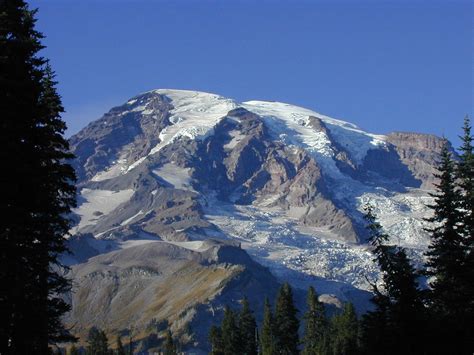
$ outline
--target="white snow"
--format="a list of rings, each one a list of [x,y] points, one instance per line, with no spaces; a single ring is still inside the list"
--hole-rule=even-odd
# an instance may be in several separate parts
[[[133,221],[136,217],[140,217],[139,216],[144,214],[143,210],[138,211],[135,215],[134,215],[127,219],[123,221],[122,221],[120,225],[123,226],[124,226],[128,224]]]
[[[301,230],[296,226],[295,219],[288,217],[281,210],[229,204],[210,197],[204,210],[208,219],[222,230],[226,236],[242,243],[242,247],[260,263],[270,268],[275,275],[283,280],[291,279],[292,284],[297,287],[307,287],[308,278],[314,281],[316,276],[328,280],[344,282],[363,289],[369,289],[365,276],[374,278],[378,271],[372,261],[372,257],[366,246],[362,246],[336,241],[332,237],[331,233],[321,228],[308,227]]]
[[[226,149],[230,150],[234,148],[244,137],[245,139],[245,135],[241,134],[240,131],[236,131],[230,131],[229,133],[232,138],[228,143],[224,145],[224,149]]]
[[[180,90],[160,89],[154,91],[169,98],[174,108],[171,112],[170,122],[173,124],[167,127],[160,132],[160,143],[153,147],[148,155],[155,154],[167,145],[182,137],[186,137],[193,139],[203,140],[208,136],[213,134],[213,130],[216,124],[231,110],[238,106],[236,102],[218,95],[196,91]],[[146,156],[139,159],[134,163],[128,167],[127,172],[133,169],[145,160]]]
[[[203,251],[207,249],[207,248],[204,247],[204,242],[199,240],[195,241],[188,241],[180,242],[166,241],[167,243],[175,245],[181,247],[191,250],[196,251]]]
[[[310,116],[316,117],[322,120],[327,126],[330,132],[339,143],[348,150],[354,160],[355,159],[359,164],[365,156],[368,150],[379,144],[383,144],[384,136],[371,134],[361,130],[356,126],[350,123],[328,117],[311,110],[293,105],[279,102],[257,101],[249,101],[242,104],[244,108],[265,118],[272,127],[275,133],[278,132],[283,141],[312,150],[324,156],[332,156],[334,152],[332,151],[329,139],[323,132],[314,130],[309,124],[309,120]]]
[[[323,228],[307,226],[299,226],[287,212],[277,208],[269,208],[258,205],[249,206],[237,205],[220,201],[208,194],[203,203],[206,218],[221,229],[225,233],[222,237],[235,239],[242,243],[242,247],[259,262],[268,267],[282,280],[289,280],[297,287],[306,288],[311,279],[314,283],[319,277],[329,281],[343,282],[364,290],[370,290],[370,285],[367,280],[373,281],[377,279],[378,269],[368,246],[350,243],[337,240],[333,233]],[[421,261],[423,252],[426,248],[428,241],[422,229],[424,225],[423,218],[429,215],[429,211],[423,206],[424,199],[417,200],[418,191],[413,191],[406,194],[397,194],[393,199],[383,198],[377,195],[364,195],[360,203],[370,201],[377,206],[375,211],[380,217],[380,221],[389,234],[395,237],[393,241],[407,247],[417,263]],[[317,287],[327,287],[327,284],[321,283]],[[404,203],[411,200],[412,207]]]
[[[168,163],[158,168],[153,170],[153,173],[175,188],[177,189],[186,190],[194,192],[196,191],[192,187],[192,181],[189,168],[183,168],[171,163]]]
[[[145,111],[147,107],[146,103],[145,105],[140,105],[135,107],[130,111],[133,112],[138,112]]]
[[[129,200],[134,193],[133,189],[127,189],[118,191],[102,190],[96,190],[84,188],[80,191],[81,197],[86,200],[77,208],[72,211],[80,216],[80,223],[73,228],[72,232],[75,232],[86,226],[95,224],[97,220],[111,212],[123,203]]]
[[[309,125],[309,116],[314,116],[324,121],[332,135],[342,147],[348,150],[352,157],[357,163],[361,163],[368,150],[377,145],[384,144],[384,136],[371,134],[363,131],[353,124],[325,116],[308,109],[280,102],[252,101],[241,103],[218,95],[196,91],[163,89],[153,91],[169,98],[174,108],[169,119],[172,124],[161,131],[159,135],[160,142],[150,150],[148,155],[152,155],[158,152],[167,145],[182,137],[201,140],[213,134],[215,125],[231,110],[238,107],[242,107],[263,117],[273,133],[282,141],[288,144],[302,147],[313,152],[320,157],[320,162],[327,165],[327,169],[338,175],[338,170],[334,165],[333,157],[334,153],[331,147],[331,142],[324,132],[314,130]],[[116,176],[130,171],[146,160],[147,156],[143,156],[128,166],[121,164],[110,168],[111,176]],[[153,113],[153,110],[147,109],[147,101],[141,100],[131,111],[140,112],[144,115]],[[226,149],[232,149],[238,142],[241,137],[236,134],[233,140],[226,145]],[[129,104],[137,104],[137,99],[128,101]]]
[[[335,163],[335,151],[328,135],[311,127],[309,121],[311,116],[321,119],[327,127],[331,137],[350,154],[352,160],[357,164],[361,164],[368,150],[385,143],[385,137],[364,132],[353,124],[331,118],[301,107],[278,102],[250,101],[241,104],[217,95],[193,91],[175,90],[155,90],[160,94],[167,96],[174,108],[169,119],[172,124],[160,132],[160,142],[150,151],[149,155],[159,152],[162,148],[180,138],[201,139],[213,134],[215,125],[233,108],[242,107],[263,117],[264,121],[273,137],[291,147],[305,150],[319,163],[328,182],[334,199],[352,213],[354,218],[359,218],[363,205],[369,202],[373,205],[382,225],[397,242],[406,247],[420,260],[428,242],[423,228],[427,226],[423,219],[430,216],[431,211],[425,206],[432,201],[425,190],[412,189],[405,193],[393,193],[382,188],[368,186],[342,173]],[[267,266],[282,279],[291,279],[295,286],[306,287],[308,281],[320,277],[330,280],[343,282],[365,290],[369,288],[366,277],[374,279],[377,274],[377,268],[368,247],[337,241],[332,232],[323,228],[299,227],[296,221],[305,211],[301,208],[293,208],[285,211],[268,207],[278,198],[278,194],[269,197],[258,205],[242,206],[219,201],[207,193],[202,204],[207,219],[224,231],[218,236],[236,239],[258,261]],[[98,217],[92,214],[96,211],[106,214],[131,197],[133,190],[113,191],[83,189],[82,196],[87,200],[76,211],[82,218],[78,228],[95,223]],[[192,191],[191,170],[168,163],[154,170],[154,174],[176,188]],[[92,180],[99,181],[126,173],[146,160],[145,155],[130,165],[124,160],[119,160],[109,169],[96,175]],[[223,148],[232,149],[244,138],[238,131],[231,131],[232,140]],[[172,243],[194,250],[202,249],[202,241]],[[123,242],[124,247],[158,240],[147,235],[138,240]],[[133,111],[149,114],[144,101],[129,100],[130,105],[138,105]],[[121,223],[128,224],[145,212],[140,211]]]
[[[408,248],[423,249],[427,243],[427,236],[424,229],[428,227],[428,223],[424,220],[432,215],[432,210],[426,206],[434,203],[433,198],[419,190],[413,189],[406,193],[389,196],[385,196],[381,194],[370,193],[366,193],[359,197],[359,210],[363,213],[363,206],[368,203],[373,207],[379,221],[389,235],[393,238],[395,243]]]
[[[93,181],[101,181],[113,178],[119,176],[125,172],[127,170],[126,166],[127,160],[125,159],[119,159],[110,166],[107,170],[98,173],[90,180]]]

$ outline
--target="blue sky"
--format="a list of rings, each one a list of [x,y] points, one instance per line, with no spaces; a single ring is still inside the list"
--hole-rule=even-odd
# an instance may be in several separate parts
[[[141,92],[157,88],[174,88],[198,90],[216,93],[242,101],[254,99],[283,101],[307,107],[330,116],[352,122],[371,132],[382,133],[398,130],[443,134],[458,144],[457,138],[464,115],[473,113],[473,8],[468,0],[411,0],[256,1],[222,1],[66,0],[36,0],[30,2],[32,7],[39,7],[37,28],[46,35],[44,55],[49,58],[57,74],[70,134],[76,132],[88,122],[98,118],[110,108]]]

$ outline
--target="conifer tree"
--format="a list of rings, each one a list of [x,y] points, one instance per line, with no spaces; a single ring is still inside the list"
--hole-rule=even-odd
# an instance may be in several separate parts
[[[211,346],[211,350],[210,354],[213,355],[223,355],[224,353],[224,347],[221,328],[216,326],[212,326],[209,333],[209,339]]]
[[[461,233],[463,238],[465,261],[461,275],[464,289],[464,312],[467,318],[467,322],[474,325],[474,281],[474,243],[474,152],[473,143],[474,139],[471,130],[470,118],[467,115],[464,120],[462,141],[462,145],[459,150],[460,152],[458,166],[456,173],[459,184],[461,190],[460,205],[462,213],[461,220]],[[468,336],[474,341],[474,332]],[[470,345],[474,348],[474,343]]]
[[[439,181],[436,185],[437,192],[431,195],[435,198],[434,205],[430,206],[433,210],[433,217],[427,221],[432,222],[433,227],[427,230],[430,234],[431,242],[427,253],[426,274],[431,277],[429,299],[433,322],[434,343],[439,351],[458,353],[470,351],[474,341],[470,339],[473,334],[471,330],[474,319],[472,315],[473,293],[472,279],[469,274],[473,275],[472,269],[469,265],[470,212],[472,180],[470,173],[472,169],[472,138],[468,119],[465,119],[463,144],[459,163],[457,169],[446,140],[441,153],[441,160],[438,167],[439,173],[435,175]],[[450,339],[449,343],[440,339]]]
[[[116,354],[119,355],[126,355],[126,352],[124,347],[120,336],[117,336],[117,341],[116,339],[117,347]]]
[[[358,344],[358,319],[354,308],[351,303],[345,303],[342,313],[334,316],[331,323],[331,353],[334,355],[350,355],[359,353]]]
[[[297,317],[297,310],[294,305],[292,289],[288,283],[284,283],[281,287],[277,296],[275,308],[275,331],[276,345],[279,354],[297,354],[298,350],[299,338],[298,334],[299,326],[299,321]]]
[[[263,355],[272,355],[276,354],[276,350],[275,327],[273,314],[268,298],[265,298],[263,316],[263,320],[260,337],[260,353]]]
[[[474,240],[474,152],[473,143],[474,139],[471,130],[470,118],[467,115],[464,120],[463,135],[461,136],[462,144],[459,149],[460,153],[459,157],[458,168],[456,172],[456,176],[459,180],[459,183],[462,193],[460,204],[463,211],[462,222],[462,231],[463,235],[466,239],[465,243],[468,247],[468,251],[470,255],[473,255],[474,243],[473,238]]]
[[[374,295],[371,300],[374,305],[374,310],[368,312],[363,315],[361,323],[361,346],[363,354],[379,354],[381,349],[385,349],[390,346],[389,342],[391,337],[389,322],[389,315],[390,301],[388,296],[380,292],[377,287],[373,286]]]
[[[318,355],[325,354],[327,326],[327,321],[324,306],[318,299],[318,295],[311,285],[308,290],[307,303],[308,309],[304,316],[305,326],[303,342],[304,346],[303,355]]]
[[[370,235],[369,240],[373,248],[373,252],[382,274],[382,291],[377,285],[373,284],[374,295],[372,299],[375,309],[365,315],[363,323],[365,353],[380,353],[378,346],[383,346],[387,354],[410,353],[417,353],[421,350],[423,339],[419,330],[424,328],[425,312],[422,295],[417,279],[418,275],[408,258],[404,249],[389,244],[389,237],[382,230],[381,225],[377,222],[371,206],[366,206],[366,213],[365,217]]]
[[[242,350],[240,340],[240,334],[238,326],[238,320],[236,315],[234,311],[227,306],[226,307],[224,313],[224,317],[222,323],[221,330],[222,328],[222,337],[224,353],[225,355],[240,354]]]
[[[173,340],[172,334],[170,330],[167,330],[163,348],[163,355],[176,355],[177,353],[176,345],[175,344]]]
[[[463,240],[460,229],[461,217],[459,210],[460,204],[459,193],[455,180],[455,166],[446,141],[441,152],[441,161],[438,168],[440,174],[434,175],[440,180],[436,187],[438,192],[432,195],[436,201],[431,207],[435,215],[427,220],[435,226],[428,230],[431,235],[431,241],[427,254],[427,275],[435,277],[430,285],[432,289],[431,296],[432,306],[437,312],[451,316],[455,316],[458,303],[462,297],[460,292],[463,285],[460,277],[465,256],[463,245]]]
[[[63,136],[66,126],[59,116],[63,111],[60,99],[55,89],[54,76],[46,60],[37,54],[43,47],[40,42],[43,37],[35,28],[35,11],[31,11],[23,0],[0,1],[0,140],[2,144],[0,159],[8,168],[3,170],[0,179],[0,213],[2,217],[0,224],[0,284],[4,285],[0,297],[0,354],[48,354],[48,343],[73,340],[61,323],[61,316],[70,308],[60,296],[70,289],[70,282],[63,277],[58,256],[66,250],[64,237],[70,228],[70,222],[67,216],[75,203],[74,171],[66,161],[72,157],[68,151],[68,144]]]
[[[255,318],[250,308],[249,303],[247,298],[245,297],[242,302],[242,308],[239,317],[239,332],[240,340],[242,348],[242,354],[251,355],[257,355],[257,338],[256,340],[257,328]]]
[[[104,331],[96,327],[92,327],[88,334],[87,341],[88,345],[86,349],[86,355],[108,355],[109,351],[108,344],[108,340]]]

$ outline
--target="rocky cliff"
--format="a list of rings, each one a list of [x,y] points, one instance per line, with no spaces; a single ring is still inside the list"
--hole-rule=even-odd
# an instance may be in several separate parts
[[[427,244],[424,219],[430,212],[426,206],[432,200],[428,193],[432,187],[442,140],[433,136],[413,133],[371,134],[350,123],[325,116],[311,110],[279,102],[251,101],[242,103],[213,94],[179,90],[154,90],[137,96],[114,108],[71,138],[71,146],[77,157],[78,186],[80,193],[70,242],[77,255],[67,259],[81,288],[73,297],[74,307],[70,322],[76,322],[82,331],[100,319],[109,324],[111,331],[120,333],[128,322],[137,323],[137,328],[145,329],[156,320],[167,320],[177,327],[181,317],[190,322],[208,317],[208,310],[243,295],[242,289],[248,286],[249,297],[259,298],[266,287],[273,290],[276,284],[266,269],[259,269],[259,264],[268,268],[278,281],[289,281],[299,290],[315,284],[318,292],[358,303],[362,308],[366,306],[367,279],[374,279],[378,273],[365,240],[363,208],[366,203],[372,204],[384,228],[419,261]],[[205,243],[209,239],[236,242],[246,251],[233,247],[210,246],[205,250],[191,250],[178,243]],[[188,336],[189,344],[198,339],[180,330],[182,337]],[[243,252],[250,255],[242,265]],[[211,250],[218,251],[219,256],[209,254]],[[261,275],[272,281],[267,285]]]

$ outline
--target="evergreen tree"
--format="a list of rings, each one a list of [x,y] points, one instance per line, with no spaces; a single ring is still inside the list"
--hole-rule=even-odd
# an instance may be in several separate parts
[[[473,136],[471,130],[470,118],[467,115],[464,120],[462,141],[462,145],[459,149],[460,153],[458,167],[456,174],[461,192],[460,201],[460,205],[462,213],[461,220],[461,233],[463,238],[464,252],[464,263],[461,274],[459,275],[462,280],[462,300],[458,306],[463,309],[462,318],[458,318],[458,324],[463,331],[465,347],[467,349],[474,349],[474,310],[474,211],[474,161]]]
[[[0,297],[0,354],[48,354],[48,343],[74,340],[61,324],[61,316],[70,309],[60,296],[70,289],[70,282],[64,278],[58,256],[66,251],[64,237],[70,228],[70,222],[67,217],[75,203],[74,170],[65,161],[73,157],[68,153],[68,144],[63,136],[66,126],[59,116],[63,110],[60,99],[56,92],[52,72],[46,60],[37,54],[43,47],[40,42],[43,36],[35,30],[35,11],[31,11],[23,0],[0,1],[0,117],[0,140],[2,144],[0,159],[8,168],[3,170],[0,179],[0,213],[2,217],[0,224],[0,282],[3,286]]]
[[[390,347],[389,342],[392,336],[389,325],[389,314],[390,302],[389,297],[379,291],[377,287],[373,286],[374,295],[371,300],[374,305],[374,310],[370,311],[363,315],[361,326],[361,332],[362,340],[361,338],[362,352],[365,354],[379,354],[381,350]]]
[[[298,312],[294,305],[292,289],[288,283],[286,283],[281,286],[277,297],[275,309],[275,326],[276,346],[279,354],[297,354],[299,341],[298,333],[299,327],[299,321],[296,314]]]
[[[462,222],[462,233],[466,240],[465,242],[468,247],[468,254],[474,257],[473,248],[474,250],[474,168],[474,154],[473,143],[474,139],[471,130],[470,118],[467,115],[464,120],[463,132],[463,136],[461,136],[462,144],[459,149],[460,153],[459,157],[458,168],[456,172],[456,176],[459,180],[459,183],[462,193],[460,204],[463,211]]]
[[[334,316],[331,323],[331,353],[334,355],[346,355],[357,354],[359,350],[358,347],[358,320],[353,305],[350,303],[346,303],[341,314]]]
[[[265,298],[263,318],[263,322],[260,337],[260,353],[263,355],[272,355],[276,354],[276,344],[273,313],[269,302],[268,298]]]
[[[128,355],[133,355],[134,351],[134,345],[133,334],[134,328],[132,327],[130,327],[129,334]]]
[[[177,353],[176,345],[175,344],[173,340],[172,334],[170,330],[169,329],[166,333],[166,337],[165,339],[164,346],[163,355],[176,355]]]
[[[241,347],[237,316],[233,310],[232,311],[227,305],[224,312],[224,317],[222,323],[222,339],[223,343],[224,355],[240,354],[242,349]]]
[[[438,350],[447,352],[462,353],[471,351],[469,344],[474,341],[469,339],[472,327],[472,303],[472,280],[468,275],[473,272],[469,265],[469,234],[470,214],[468,210],[470,205],[470,199],[473,177],[468,175],[472,167],[472,150],[469,123],[466,119],[461,158],[457,170],[446,140],[441,153],[441,160],[438,167],[439,172],[436,176],[439,181],[436,185],[437,191],[433,196],[435,200],[434,205],[430,206],[433,210],[433,217],[429,220],[435,226],[428,230],[431,240],[427,254],[426,273],[431,277],[429,297],[434,326],[434,341]],[[451,339],[451,342],[444,342],[440,339]]]
[[[210,330],[209,337],[209,338],[211,345],[211,350],[210,354],[213,355],[223,355],[224,353],[224,347],[221,328],[216,326],[212,326]]]
[[[424,328],[425,312],[422,294],[417,279],[417,273],[411,264],[404,249],[393,245],[389,245],[389,237],[383,232],[380,224],[378,223],[371,207],[367,205],[365,218],[367,222],[370,235],[369,240],[373,248],[373,252],[382,274],[382,291],[374,284],[374,296],[372,300],[376,308],[365,316],[363,326],[364,334],[363,338],[366,353],[371,353],[371,351],[380,352],[379,346],[383,345],[387,354],[414,353],[421,351],[424,334],[419,331]]]
[[[126,352],[124,347],[120,336],[117,336],[117,341],[116,339],[117,347],[116,354],[119,355],[126,355]]]
[[[250,308],[249,303],[247,298],[245,297],[242,302],[242,308],[239,317],[239,330],[240,340],[242,348],[242,354],[251,355],[257,355],[257,338],[256,340],[257,328],[255,318]]]
[[[318,299],[318,296],[313,287],[311,285],[308,290],[307,303],[308,309],[304,316],[305,326],[303,342],[304,346],[303,355],[320,355],[326,353],[327,321],[324,306]]]
[[[461,191],[462,191],[460,204],[462,212],[461,232],[463,236],[463,241],[465,248],[465,264],[462,275],[464,279],[464,283],[466,287],[466,301],[467,299],[466,311],[472,316],[474,308],[474,281],[474,154],[473,143],[474,139],[471,130],[470,120],[467,115],[464,121],[462,141],[462,145],[460,148],[460,153],[458,167],[456,175],[458,179]]]
[[[86,349],[86,355],[109,355],[108,340],[104,331],[96,327],[92,327],[88,334],[87,341],[88,345]]]
[[[461,221],[459,193],[455,181],[455,167],[446,141],[441,152],[441,161],[438,168],[439,174],[435,175],[439,180],[436,193],[431,195],[435,198],[435,204],[431,206],[435,215],[429,219],[435,226],[428,230],[431,235],[431,241],[427,255],[427,275],[435,277],[430,285],[432,289],[431,298],[433,308],[438,312],[453,316],[457,314],[458,301],[462,298],[459,291],[462,285],[462,280],[458,277],[461,275],[464,258],[463,240],[459,226]]]

